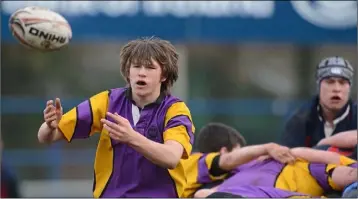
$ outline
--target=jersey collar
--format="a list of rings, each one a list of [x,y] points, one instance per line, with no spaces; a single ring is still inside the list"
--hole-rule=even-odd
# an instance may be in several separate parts
[[[163,92],[161,92],[158,98],[154,102],[147,105],[146,106],[154,104],[158,105],[162,103],[165,98],[165,93]],[[132,91],[131,87],[128,87],[125,92],[125,95],[127,99],[129,99],[135,106],[135,102],[132,97]]]
[[[350,99],[345,106],[340,110],[336,117],[333,121],[334,126],[335,125],[339,123],[339,122],[343,120],[349,115],[350,109]],[[322,113],[322,109],[319,103],[319,101],[318,99],[317,106],[318,117],[323,123],[324,119],[322,116],[324,114]]]

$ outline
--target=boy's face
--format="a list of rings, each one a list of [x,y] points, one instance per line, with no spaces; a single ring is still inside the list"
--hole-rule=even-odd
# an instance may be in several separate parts
[[[139,97],[147,97],[154,94],[160,93],[161,84],[166,80],[166,79],[162,77],[162,71],[161,67],[158,62],[153,59],[151,59],[151,64],[147,65],[142,65],[134,63],[131,63],[129,73],[130,86],[131,86],[133,94],[138,96]]]
[[[349,99],[350,87],[349,81],[343,78],[335,77],[331,77],[323,79],[320,85],[320,101],[321,105],[332,111],[338,111],[344,107],[348,100]]]

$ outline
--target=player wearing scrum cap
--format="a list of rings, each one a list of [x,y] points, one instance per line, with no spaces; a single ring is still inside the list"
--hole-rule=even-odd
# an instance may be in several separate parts
[[[356,136],[357,130],[357,104],[351,100],[350,95],[354,72],[353,68],[348,61],[341,57],[336,56],[334,57],[329,57],[324,59],[318,64],[316,72],[316,80],[318,89],[318,93],[314,98],[314,99],[300,108],[290,117],[285,126],[285,129],[282,137],[281,144],[290,147],[297,147],[304,146],[311,147],[315,146],[324,139],[342,132],[352,131],[349,133]],[[329,143],[330,145],[341,144],[340,148],[351,147],[353,143],[344,142],[342,143]]]

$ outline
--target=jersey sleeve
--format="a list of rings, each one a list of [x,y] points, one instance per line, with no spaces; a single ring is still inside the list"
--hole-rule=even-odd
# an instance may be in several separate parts
[[[194,136],[195,128],[193,124],[192,119],[190,112],[188,108],[184,102],[176,102],[169,108],[165,116],[165,126],[163,136],[163,141],[172,140],[179,142],[184,148],[183,158],[188,158],[191,153],[194,140]]]
[[[100,119],[105,117],[106,112],[108,108],[109,91],[105,91],[93,96],[87,100],[82,102],[77,106],[73,108],[62,116],[58,126],[60,131],[62,132],[66,140],[69,142],[73,139],[87,138],[97,132],[100,132],[102,129],[102,125]]]
[[[195,153],[191,155],[190,155],[188,159],[184,160],[185,175],[187,176],[187,185],[185,186],[184,197],[193,197],[193,194],[201,187],[206,184],[214,182],[221,180],[225,178],[227,174],[216,176],[212,175],[210,171],[211,171],[213,167],[216,167],[212,164],[216,164],[215,159],[221,155],[218,153],[213,153],[205,154],[199,153]]]
[[[198,182],[203,183],[201,184],[213,182],[215,181],[224,179],[227,176],[228,172],[221,170],[219,164],[220,154],[218,153],[211,153],[203,155],[199,160],[198,163],[199,174],[198,177]]]
[[[325,191],[334,190],[341,191],[333,182],[331,174],[333,170],[334,169],[339,166],[348,166],[357,168],[357,162],[354,160],[344,156],[340,156],[340,165],[336,164],[327,164],[313,163],[309,164],[309,171],[312,176],[316,179],[318,183]]]

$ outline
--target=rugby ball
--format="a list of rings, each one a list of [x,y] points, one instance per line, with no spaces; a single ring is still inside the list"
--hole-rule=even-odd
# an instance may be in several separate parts
[[[72,31],[70,25],[64,17],[58,13],[43,7],[26,7],[18,10],[11,15],[9,21],[9,26],[12,33],[15,38],[22,44],[27,47],[38,50],[43,51],[49,51],[58,50],[69,44],[72,37]]]

